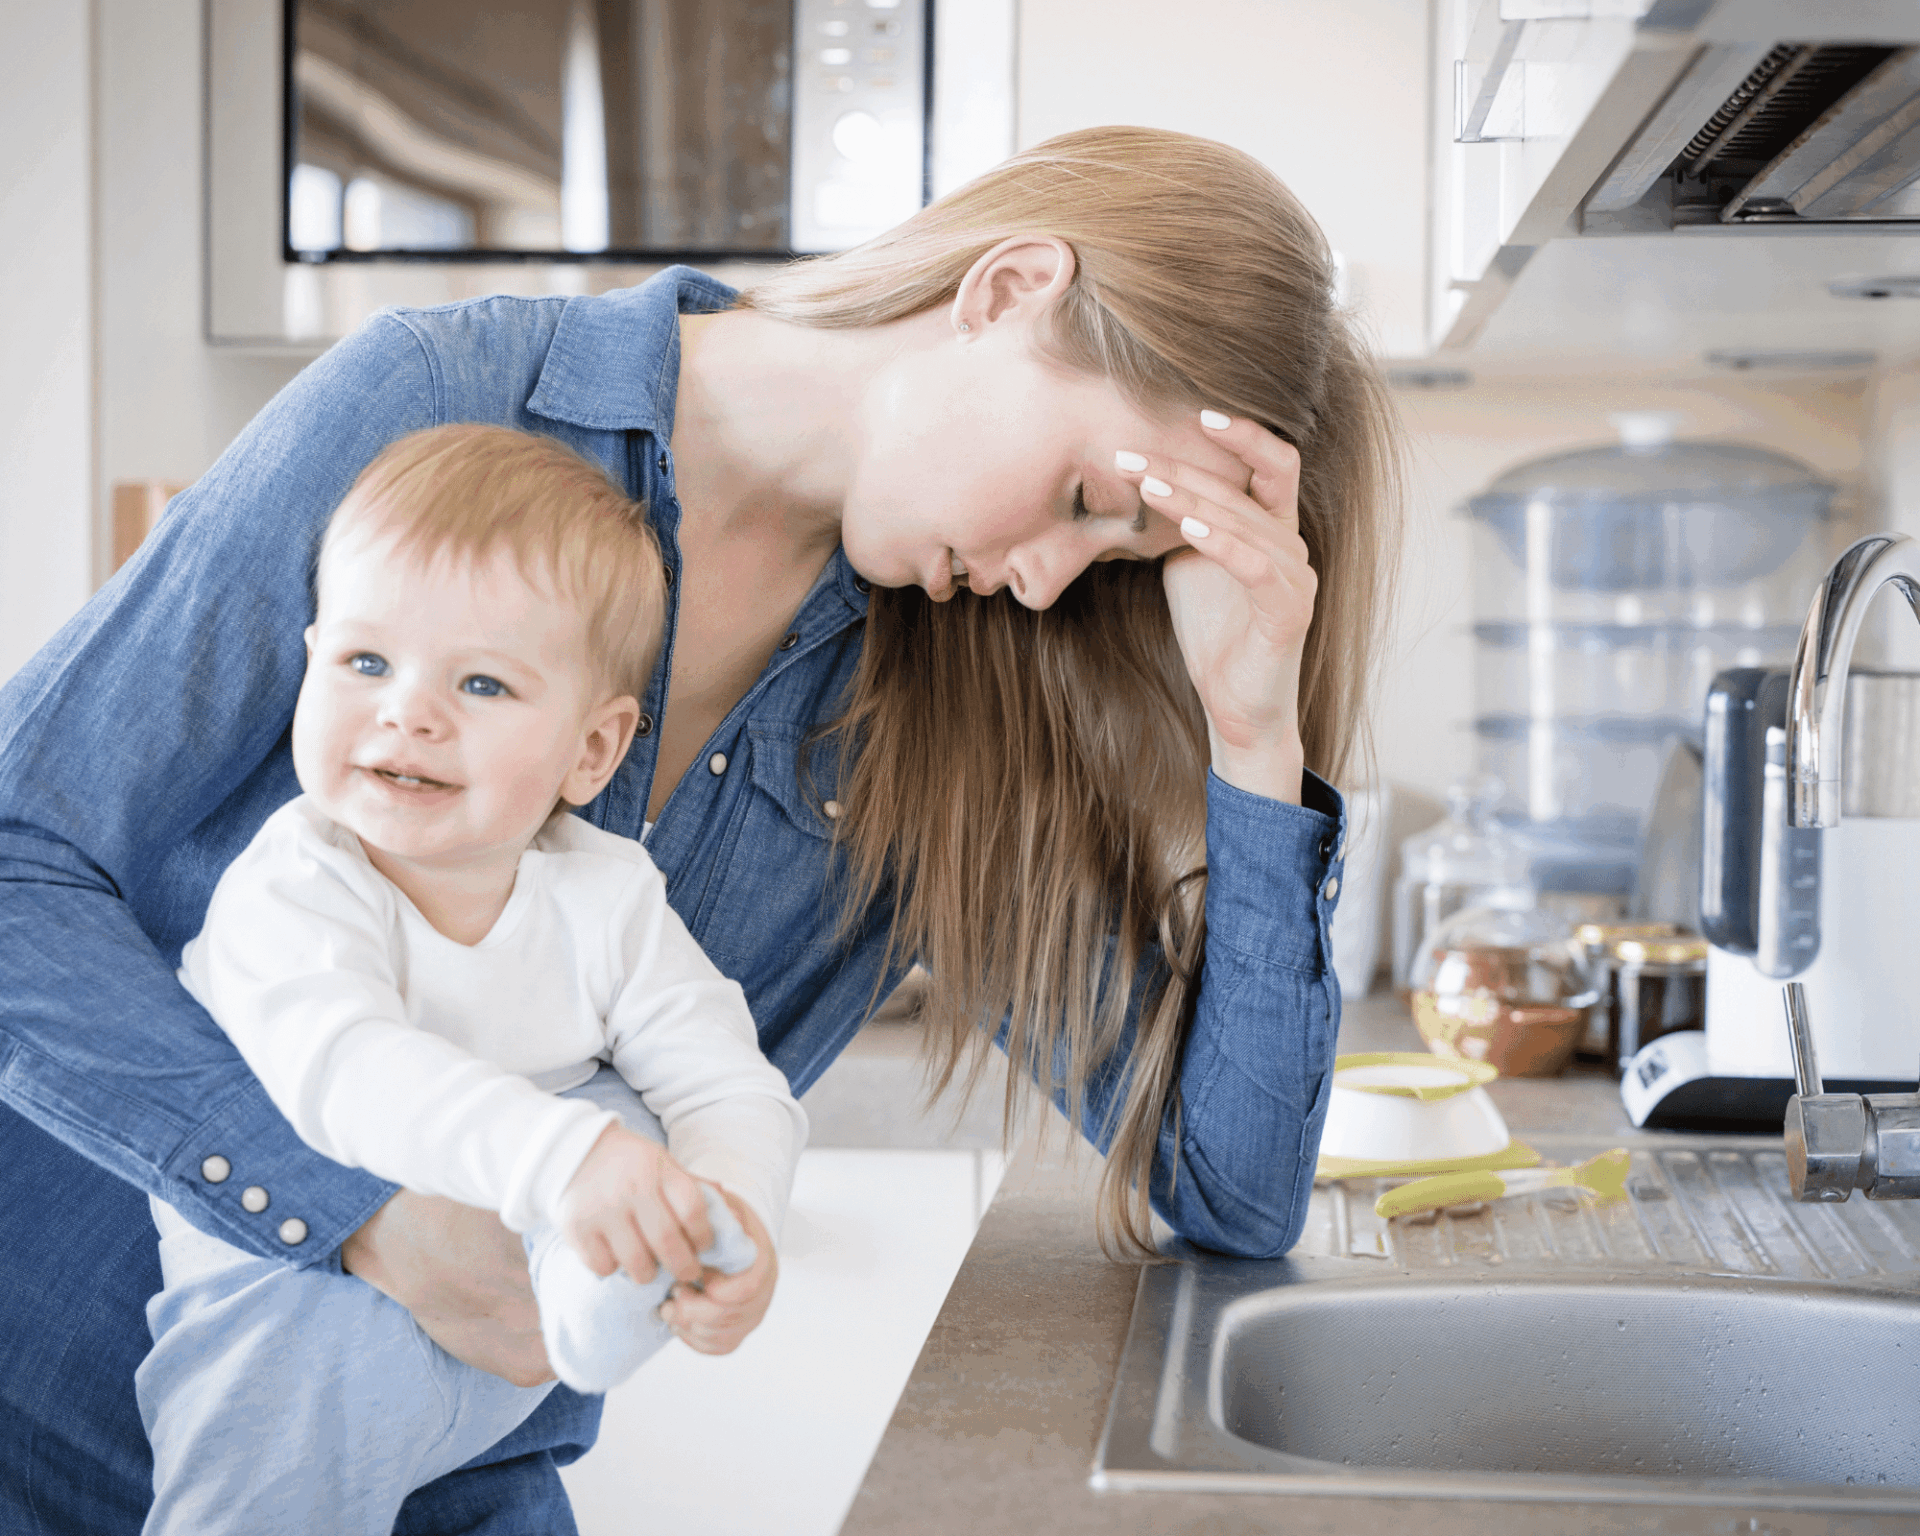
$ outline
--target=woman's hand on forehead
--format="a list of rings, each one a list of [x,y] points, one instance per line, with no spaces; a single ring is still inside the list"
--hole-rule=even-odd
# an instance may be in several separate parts
[[[1186,460],[1147,454],[1145,468],[1124,467],[1138,459],[1115,458],[1121,476],[1137,484],[1143,502],[1177,526],[1185,547],[1168,555],[1164,578],[1177,638],[1208,717],[1217,773],[1247,788],[1297,802],[1301,757],[1298,699],[1299,671],[1318,583],[1298,521],[1299,452],[1250,419],[1204,410],[1199,424],[1207,439],[1243,467],[1244,475],[1232,477]]]

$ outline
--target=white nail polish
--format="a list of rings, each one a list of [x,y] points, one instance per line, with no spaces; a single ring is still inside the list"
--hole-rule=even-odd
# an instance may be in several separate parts
[[[1121,450],[1115,452],[1114,459],[1116,468],[1122,471],[1135,472],[1145,470],[1149,463],[1145,456],[1129,451]]]
[[[1194,539],[1203,539],[1209,536],[1211,532],[1210,526],[1201,521],[1190,516],[1182,519],[1180,526],[1183,533]]]
[[[1170,496],[1173,488],[1168,484],[1156,478],[1149,476],[1142,480],[1141,489],[1146,494],[1158,497]]]
[[[1201,411],[1200,416],[1201,422],[1204,427],[1214,430],[1222,430],[1232,425],[1229,417],[1221,413],[1209,409]]]

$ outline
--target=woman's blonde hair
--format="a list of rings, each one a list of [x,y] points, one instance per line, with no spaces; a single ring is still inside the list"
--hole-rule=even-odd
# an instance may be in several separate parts
[[[980,1079],[989,1035],[1005,1021],[1010,1129],[1024,1071],[1080,1125],[1087,1078],[1124,1050],[1127,1077],[1095,1139],[1111,1147],[1097,1214],[1110,1249],[1150,1252],[1149,1176],[1164,1127],[1179,1148],[1178,1066],[1197,996],[1204,942],[1206,722],[1172,630],[1158,565],[1115,561],[1093,565],[1047,611],[1027,611],[1006,592],[933,604],[919,588],[874,591],[850,706],[830,734],[843,750],[838,829],[853,866],[855,910],[893,891],[893,953],[928,966],[936,1094],[965,1066],[969,1090]],[[1159,415],[1210,408],[1257,420],[1300,450],[1299,522],[1319,583],[1298,686],[1306,764],[1338,782],[1364,736],[1369,684],[1398,536],[1400,455],[1391,401],[1333,293],[1335,272],[1320,229],[1279,180],[1249,156],[1209,140],[1142,128],[1109,127],[1066,134],[1028,149],[861,248],[781,269],[741,300],[768,316],[815,327],[877,326],[951,302],[972,263],[1009,236],[1042,232],[1070,243],[1078,263],[1045,342],[1058,363],[1111,380],[1135,406]],[[1133,993],[1144,999],[1130,1043],[1126,1013]]]
[[[470,565],[505,550],[525,580],[576,606],[585,621],[589,660],[610,696],[644,696],[664,631],[665,589],[662,556],[641,504],[631,498],[597,465],[555,438],[497,426],[455,423],[411,433],[386,446],[363,470],[331,517],[322,545],[317,577],[324,576],[326,548],[346,532],[393,540],[396,552],[427,565],[446,558]]]

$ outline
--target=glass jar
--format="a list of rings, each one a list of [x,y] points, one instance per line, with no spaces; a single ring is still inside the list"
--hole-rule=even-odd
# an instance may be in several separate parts
[[[1708,943],[1702,936],[1684,933],[1670,937],[1621,938],[1612,944],[1615,1008],[1614,1046],[1616,1075],[1647,1044],[1670,1033],[1705,1029]]]
[[[1515,902],[1471,907],[1456,913],[1423,943],[1411,970],[1411,1004],[1417,1028],[1434,1054],[1489,1062],[1505,1076],[1553,1076],[1565,1069],[1586,1026],[1586,1012],[1597,996],[1586,954],[1565,923],[1552,912]]]
[[[1614,946],[1623,940],[1673,939],[1687,934],[1680,925],[1669,922],[1624,923],[1620,922],[1585,922],[1574,928],[1574,939],[1581,945],[1598,995],[1589,1011],[1587,1027],[1576,1049],[1576,1059],[1592,1065],[1603,1065],[1617,1073],[1621,1056],[1619,1046],[1619,1001],[1617,996]]]
[[[1408,998],[1411,968],[1423,939],[1459,910],[1491,900],[1525,895],[1528,889],[1526,854],[1509,838],[1493,814],[1505,791],[1498,779],[1483,778],[1455,784],[1448,792],[1448,816],[1404,841],[1401,850],[1401,871],[1395,886],[1393,920],[1393,982],[1398,996]]]

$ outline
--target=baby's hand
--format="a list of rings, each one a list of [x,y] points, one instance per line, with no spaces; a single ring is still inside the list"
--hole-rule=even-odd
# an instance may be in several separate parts
[[[778,1265],[772,1240],[752,1208],[723,1188],[719,1189],[758,1251],[752,1267],[732,1276],[710,1268],[701,1275],[698,1288],[678,1284],[660,1310],[661,1318],[695,1351],[715,1355],[730,1353],[763,1320],[777,1282]]]
[[[699,1181],[678,1165],[659,1144],[614,1124],[602,1132],[565,1189],[560,1202],[559,1226],[563,1236],[595,1274],[604,1277],[622,1268],[635,1283],[648,1283],[662,1267],[681,1281],[696,1282],[703,1272],[697,1255],[712,1243],[713,1235]]]

